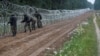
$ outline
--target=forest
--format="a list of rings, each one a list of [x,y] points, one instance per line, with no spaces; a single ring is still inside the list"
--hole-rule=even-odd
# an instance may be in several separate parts
[[[94,9],[96,10],[100,10],[100,0],[95,0]]]
[[[78,9],[89,8],[93,8],[91,3],[86,0],[30,0],[32,1],[28,0],[8,0],[11,2],[16,4],[25,5],[35,6],[36,7],[41,8],[54,10],[55,9],[66,9],[71,10]]]

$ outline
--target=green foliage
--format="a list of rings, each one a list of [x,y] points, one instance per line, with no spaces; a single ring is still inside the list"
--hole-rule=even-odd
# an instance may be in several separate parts
[[[95,29],[93,22],[93,20],[91,19],[89,19],[89,24],[88,25],[84,25],[79,27],[78,30],[75,31],[70,42],[66,42],[63,48],[64,49],[62,49],[58,52],[57,52],[55,56],[97,56],[97,43]]]
[[[88,3],[87,0],[8,0],[11,2],[22,5],[26,5],[26,4],[31,6],[35,6],[40,8],[51,9],[78,9],[87,8],[88,5],[86,4]]]
[[[94,8],[97,10],[100,10],[100,0],[95,0]]]
[[[95,17],[97,17],[97,19],[96,20],[99,27],[100,29],[100,15],[99,15]]]

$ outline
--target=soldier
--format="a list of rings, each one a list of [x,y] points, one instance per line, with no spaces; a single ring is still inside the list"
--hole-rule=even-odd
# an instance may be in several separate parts
[[[37,19],[37,26],[38,28],[42,28],[42,24],[41,19],[42,21],[42,15],[41,17],[40,12],[39,14],[37,10],[34,15]]]
[[[32,30],[35,30],[36,29],[35,24],[36,24],[36,20],[35,19],[31,17],[30,19],[31,25]]]
[[[13,36],[16,36],[17,30],[17,18],[13,15],[12,14],[8,23],[9,25],[10,23],[11,29]]]
[[[28,28],[31,33],[30,21],[30,19],[28,15],[24,14],[24,18],[21,22],[21,23],[25,22],[24,29],[26,30],[23,32],[27,32],[26,31],[27,26]]]

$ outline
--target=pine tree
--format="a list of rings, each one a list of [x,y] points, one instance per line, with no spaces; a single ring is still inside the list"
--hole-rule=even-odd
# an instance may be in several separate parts
[[[100,0],[95,0],[94,9],[99,10],[100,10]]]

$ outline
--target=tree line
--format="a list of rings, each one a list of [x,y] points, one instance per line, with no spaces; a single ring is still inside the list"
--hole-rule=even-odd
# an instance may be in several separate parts
[[[72,9],[70,10],[77,9],[87,8],[90,7],[91,9],[92,6],[93,5],[86,0],[8,0],[11,2],[22,5],[26,5],[26,4],[31,6],[35,6],[41,8],[54,10],[52,9]]]
[[[100,0],[95,0],[94,9],[96,10],[100,10]]]

